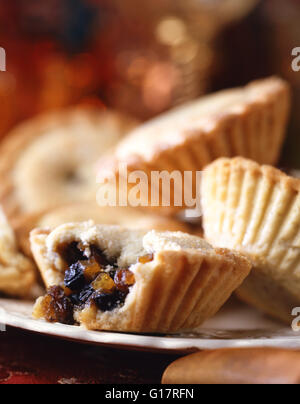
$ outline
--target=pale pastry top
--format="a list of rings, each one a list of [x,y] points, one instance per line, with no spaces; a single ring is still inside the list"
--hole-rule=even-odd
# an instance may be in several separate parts
[[[222,120],[227,117],[243,114],[254,108],[267,106],[274,98],[278,98],[282,92],[286,92],[288,85],[282,80],[276,77],[272,77],[267,79],[255,81],[244,87],[226,90],[200,98],[200,99],[184,105],[162,115],[139,127],[135,130],[118,145],[115,155],[119,160],[124,160],[129,156],[141,156],[147,160],[152,158],[156,153],[158,148],[161,150],[172,145],[180,144],[185,141],[187,137],[197,136],[214,131]]]

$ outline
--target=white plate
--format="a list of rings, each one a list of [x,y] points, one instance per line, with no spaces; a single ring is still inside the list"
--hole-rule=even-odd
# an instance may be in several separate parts
[[[0,299],[0,324],[15,327],[33,332],[83,343],[129,349],[153,351],[191,352],[201,349],[215,349],[229,347],[267,347],[300,348],[300,333],[295,332],[290,328],[269,320],[254,310],[239,303],[233,302],[226,305],[217,316],[207,322],[199,329],[191,333],[159,336],[155,335],[141,335],[120,333],[88,331],[79,327],[59,324],[52,324],[31,319],[32,304],[12,300]]]

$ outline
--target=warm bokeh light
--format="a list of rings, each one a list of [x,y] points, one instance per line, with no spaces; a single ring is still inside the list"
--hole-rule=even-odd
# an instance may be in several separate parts
[[[206,93],[210,89],[216,69],[222,66],[222,58],[216,62],[219,49],[216,40],[219,34],[230,21],[246,13],[258,0],[245,0],[243,6],[235,0],[218,1],[190,0],[184,2],[176,0],[155,0],[142,4],[136,0],[102,0],[79,0],[73,1],[44,0],[42,5],[30,0],[13,0],[9,2],[0,0],[0,18],[8,23],[0,25],[0,45],[8,51],[8,70],[11,75],[6,85],[0,83],[0,100],[6,98],[6,104],[1,114],[0,137],[15,123],[46,110],[57,109],[87,100],[98,100],[99,104],[117,108],[143,119],[147,119],[170,108]]]
[[[159,41],[164,44],[171,46],[176,46],[181,44],[186,41],[188,35],[186,26],[185,22],[181,19],[171,16],[161,20],[156,29],[156,34]]]
[[[148,108],[154,112],[160,111],[166,109],[170,103],[172,99],[173,94],[174,90],[180,83],[180,74],[172,64],[164,63],[156,63],[149,69],[144,81],[143,86],[143,99],[145,104]]]

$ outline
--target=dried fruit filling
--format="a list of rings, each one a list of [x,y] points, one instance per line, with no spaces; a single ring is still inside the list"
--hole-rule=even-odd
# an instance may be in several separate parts
[[[66,324],[74,324],[73,315],[74,309],[79,308],[94,304],[99,309],[104,312],[111,311],[118,307],[121,307],[135,282],[134,274],[128,268],[118,268],[115,262],[109,261],[101,251],[95,246],[90,247],[91,252],[89,257],[85,256],[83,248],[77,242],[63,247],[59,252],[69,267],[65,272],[64,287],[56,286],[49,289],[43,303],[46,320],[53,322],[60,322]]]

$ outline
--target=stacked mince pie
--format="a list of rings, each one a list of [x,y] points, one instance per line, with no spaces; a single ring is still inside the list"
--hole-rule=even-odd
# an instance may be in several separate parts
[[[290,322],[292,309],[300,304],[300,181],[275,169],[284,141],[290,106],[290,92],[288,84],[279,78],[272,77],[251,83],[242,88],[227,90],[205,97],[166,113],[142,125],[130,118],[113,111],[87,108],[76,108],[39,117],[16,128],[0,145],[0,202],[2,206],[0,225],[0,292],[7,296],[32,299],[42,284],[47,291],[40,293],[33,310],[33,318],[96,330],[150,333],[167,333],[194,329],[216,313],[234,292],[242,300],[267,314],[285,322]],[[96,176],[105,182],[108,174],[121,181],[119,168],[126,163],[129,172],[142,171],[150,176],[153,171],[203,172],[200,193],[203,215],[191,224],[184,220],[184,210],[189,206],[172,206],[140,207],[100,207],[96,201],[97,188]],[[149,202],[150,188],[140,199]],[[177,191],[174,187],[172,198],[175,202]]]

